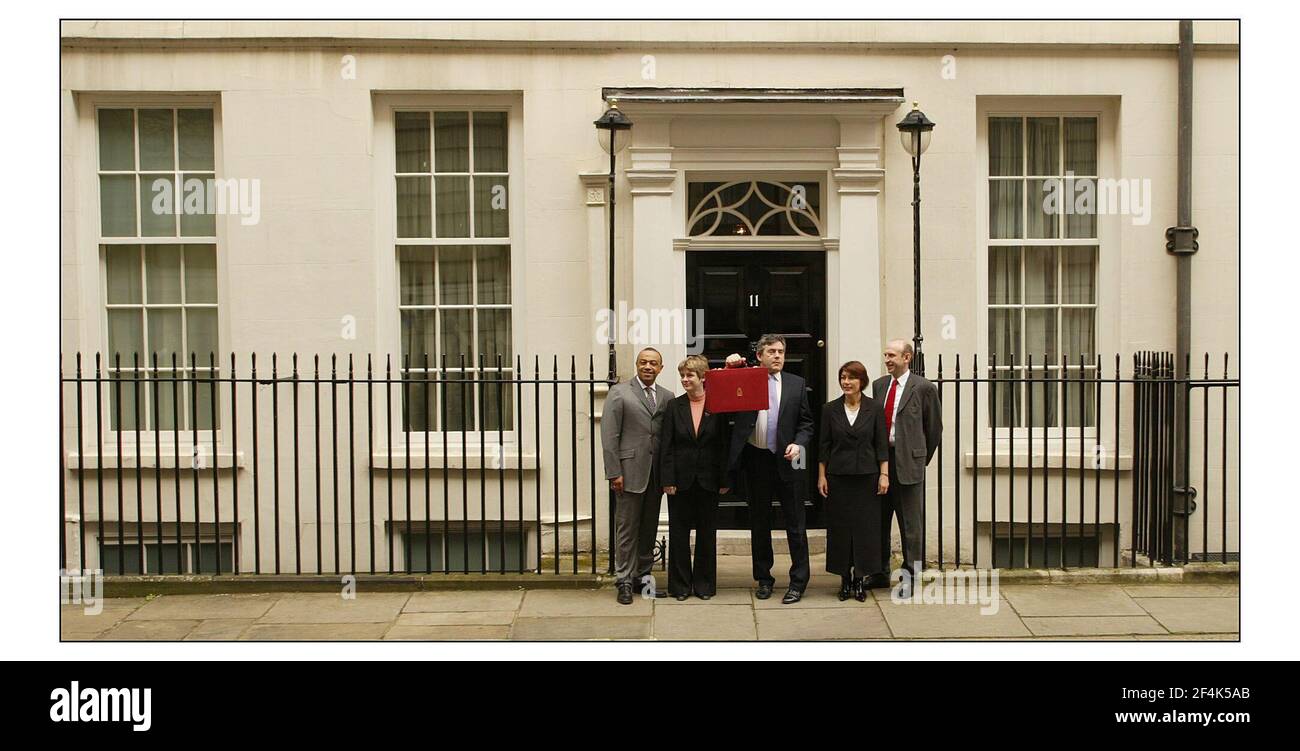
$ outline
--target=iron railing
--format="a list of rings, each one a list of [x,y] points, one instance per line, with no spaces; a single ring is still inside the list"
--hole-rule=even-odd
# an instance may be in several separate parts
[[[940,358],[933,376],[943,407],[945,438],[928,471],[924,559],[942,569],[962,566],[1055,568],[1132,566],[1234,560],[1239,554],[1239,461],[1237,421],[1240,381],[1229,375],[1227,355],[1221,376],[1211,377],[1208,354],[1201,378],[1176,377],[1169,353],[1144,352],[1133,355],[1128,375],[1123,374],[1122,358],[996,360]],[[1175,399],[1182,399],[1183,456],[1175,456]],[[1173,545],[1173,532],[1181,527],[1183,544]],[[1186,513],[1176,499],[1179,494],[1189,498]],[[1176,478],[1199,480],[1199,489]],[[1200,537],[1185,533],[1199,525]],[[1189,471],[1200,466],[1199,478]]]
[[[552,356],[548,374],[536,355],[529,375],[522,360],[467,363],[463,355],[451,363],[403,360],[395,374],[393,358],[311,357],[231,357],[223,373],[213,355],[205,368],[152,358],[147,365],[76,355],[70,373],[61,372],[60,567],[100,568],[107,574],[260,574],[597,572],[597,516],[609,491],[596,462],[596,398],[609,383],[588,356],[586,375],[579,375],[577,358]]]
[[[111,359],[76,356],[60,377],[60,565],[115,574],[597,573],[611,570],[612,500],[598,454],[598,401],[609,382],[587,356],[587,373],[579,375],[578,357],[533,357],[529,373],[522,357],[431,362],[351,357],[231,357],[224,368],[210,355],[207,364]],[[943,407],[944,439],[927,472],[923,558],[938,568],[1135,566],[1235,559],[1239,553],[1238,382],[1228,371],[1211,378],[1208,355],[1200,378],[1178,377],[1168,353],[1138,353],[1125,376],[1120,358],[1052,361],[938,360],[932,376]]]

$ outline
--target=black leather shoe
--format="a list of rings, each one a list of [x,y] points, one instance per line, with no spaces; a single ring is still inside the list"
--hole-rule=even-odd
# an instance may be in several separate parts
[[[848,600],[853,594],[853,585],[850,580],[842,579],[841,586],[837,594],[838,600],[842,602]]]
[[[755,595],[759,600],[765,600],[771,597],[773,589],[772,584],[760,583]]]
[[[866,581],[863,579],[859,579],[854,582],[854,599],[859,602],[865,602],[867,598],[867,592]]]
[[[711,599],[713,595],[707,594],[698,594],[696,595],[699,599],[707,601]]]
[[[687,594],[680,594],[675,596],[676,601],[684,601],[688,599],[689,595]]]
[[[622,582],[618,584],[617,600],[620,604],[627,605],[633,604],[633,592],[631,582]]]
[[[787,590],[782,600],[782,604],[793,604],[799,602],[802,598],[802,592],[792,588]]]

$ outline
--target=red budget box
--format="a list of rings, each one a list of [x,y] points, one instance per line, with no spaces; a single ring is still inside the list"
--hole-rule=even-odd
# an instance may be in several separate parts
[[[706,396],[704,409],[713,413],[726,413],[762,410],[768,408],[768,397],[766,385],[766,367],[740,367],[740,368],[709,369],[705,383]]]

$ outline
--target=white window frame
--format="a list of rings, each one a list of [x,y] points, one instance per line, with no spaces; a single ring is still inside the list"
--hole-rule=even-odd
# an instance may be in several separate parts
[[[217,330],[219,352],[230,352],[228,310],[221,301],[229,299],[229,281],[224,255],[227,217],[216,216],[214,236],[157,237],[105,237],[101,235],[98,113],[100,109],[210,109],[213,113],[214,178],[223,173],[222,114],[219,97],[204,94],[100,93],[75,95],[77,115],[76,137],[83,146],[79,158],[70,157],[78,175],[88,176],[76,186],[73,201],[76,208],[79,237],[75,250],[80,269],[95,270],[79,279],[80,352],[83,381],[87,381],[83,395],[83,454],[102,453],[102,461],[111,461],[120,440],[123,457],[153,456],[155,441],[161,452],[160,461],[178,452],[183,458],[194,454],[196,437],[199,448],[206,447],[214,456],[218,466],[224,466],[221,457],[229,453],[228,434],[219,426],[225,423],[219,410],[218,430],[184,428],[176,436],[172,430],[150,431],[144,410],[137,447],[135,429],[116,431],[111,427],[112,381],[108,378],[112,364],[108,331],[107,265],[101,245],[166,245],[213,244],[216,249],[217,292]],[[95,436],[95,352],[102,353],[101,436]],[[229,381],[217,380],[219,405],[229,405]],[[74,375],[75,363],[65,363],[65,377]],[[139,167],[139,151],[137,142],[135,164]],[[181,175],[177,161],[172,174]],[[178,139],[174,139],[173,149],[179,149]],[[139,231],[138,208],[135,231]],[[135,137],[138,143],[138,123]]]
[[[503,309],[511,310],[511,349],[517,356],[525,352],[523,332],[515,314],[517,301],[525,298],[525,276],[523,272],[523,219],[525,211],[523,191],[523,130],[521,98],[514,94],[377,94],[374,103],[375,125],[375,183],[377,187],[376,240],[377,298],[375,316],[378,347],[392,358],[395,413],[388,446],[376,444],[374,454],[385,462],[390,448],[393,462],[404,462],[409,447],[412,466],[422,465],[426,451],[424,430],[409,432],[409,444],[402,423],[402,373],[401,310],[420,306],[401,305],[399,246],[454,246],[501,245],[510,247],[510,304],[435,306],[431,307]],[[472,175],[506,175],[509,206],[508,236],[503,238],[473,238],[473,211],[471,205],[470,236],[449,238],[397,237],[396,181],[399,176]],[[397,173],[396,168],[395,139],[395,113],[400,111],[455,112],[505,111],[507,124],[507,173],[437,173],[432,151],[429,173]],[[483,431],[427,430],[430,464],[440,469],[443,443],[458,456],[479,456],[481,442],[488,449],[495,447],[500,434],[502,446],[516,453],[521,439],[515,430],[516,415],[508,429]],[[380,358],[375,361],[375,378],[382,378],[386,364]],[[477,342],[477,316],[472,316],[471,340]],[[472,170],[473,135],[471,126],[469,146]],[[411,371],[422,370],[422,363],[411,362]],[[484,372],[495,372],[495,367],[485,362]],[[431,186],[431,212],[437,191]],[[430,216],[436,236],[436,213]],[[527,359],[523,357],[523,372],[529,372]],[[461,370],[449,363],[448,372]],[[381,399],[384,391],[380,388],[376,398]],[[382,439],[385,430],[380,427],[378,435]],[[438,369],[431,360],[430,371]]]
[[[123,548],[140,545],[140,540],[135,536],[124,536],[120,545],[116,536],[105,535],[97,539],[96,554],[98,558],[98,565],[105,575],[112,576],[117,574],[117,568],[109,569],[104,565],[103,549],[108,547]],[[184,566],[178,574],[163,574],[159,572],[142,571],[140,575],[194,575],[195,541],[192,536],[186,537],[183,533],[179,542],[185,552]],[[235,549],[233,537],[222,537],[218,540],[213,534],[200,534],[199,544],[208,544],[231,545],[231,557],[221,556],[222,565],[230,565],[231,571],[235,574],[233,555]],[[178,543],[176,534],[172,531],[165,534],[162,539],[163,548],[176,547]],[[144,537],[143,544],[147,550],[147,546],[159,544],[156,531]],[[144,558],[146,569],[148,564],[148,552]],[[205,570],[203,575],[211,575],[216,573]],[[164,522],[164,526],[172,526],[172,523]]]
[[[991,246],[1057,246],[1074,244],[1097,247],[1094,303],[1064,306],[1094,308],[1094,346],[1101,355],[1101,389],[1113,375],[1114,353],[1118,352],[1120,301],[1118,272],[1123,250],[1117,216],[1098,214],[1096,238],[1003,240],[991,240],[989,224],[989,119],[1004,117],[1089,117],[1098,119],[1098,142],[1097,165],[1099,175],[1119,176],[1117,145],[1118,102],[1112,97],[1055,97],[979,96],[976,109],[976,236],[977,250],[976,293],[977,336],[981,378],[989,375],[987,356],[990,350],[988,272]],[[988,411],[989,389],[985,385],[979,394],[980,414],[975,415],[982,444],[995,445],[1000,453],[1008,451],[1013,440],[1018,457],[1032,451],[1035,456],[1043,455],[1040,442],[1045,428],[1032,427],[1034,446],[1028,446],[1031,427],[994,427]],[[1089,447],[1112,436],[1114,426],[1106,423],[1111,417],[1105,403],[1093,426],[1082,428],[1082,435]],[[1058,451],[1049,440],[1080,436],[1080,427],[1047,426],[1048,456]],[[963,377],[970,377],[970,362],[963,362]],[[1058,224],[1058,235],[1064,235],[1064,216]],[[1064,135],[1062,131],[1059,148],[1064,148]],[[1026,181],[1034,177],[1027,174],[1018,178]],[[1095,368],[1096,353],[1091,363],[1084,364]],[[1023,289],[1023,255],[1020,280]],[[1028,201],[1027,189],[1021,201]],[[1062,307],[1056,304],[1037,307]],[[1058,257],[1058,294],[1060,268]]]

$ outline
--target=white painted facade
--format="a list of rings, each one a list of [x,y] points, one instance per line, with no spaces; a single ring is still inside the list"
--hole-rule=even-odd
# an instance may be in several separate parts
[[[923,325],[927,365],[988,351],[988,118],[1003,115],[1096,115],[1101,175],[1151,180],[1150,223],[1101,216],[1098,232],[1096,351],[1105,355],[1174,348],[1175,259],[1165,252],[1164,229],[1176,223],[1177,22],[1111,22],[450,22],[65,22],[62,31],[62,347],[67,371],[74,356],[108,349],[96,173],[96,106],[198,105],[214,108],[216,175],[261,181],[259,223],[216,218],[219,347],[224,357],[276,353],[401,356],[395,228],[393,111],[406,107],[504,110],[508,112],[512,350],[526,358],[577,355],[581,371],[590,355],[601,372],[605,351],[594,335],[596,312],[607,305],[606,159],[591,124],[605,108],[603,88],[796,89],[860,88],[901,90],[902,96],[869,101],[621,102],[634,124],[630,148],[619,155],[617,184],[616,298],[634,308],[685,308],[685,252],[711,249],[818,249],[827,255],[826,383],[843,360],[860,359],[878,376],[882,341],[912,335],[912,174],[895,127],[914,99],[938,126],[922,162]],[[1196,22],[1192,204],[1201,247],[1193,262],[1193,352],[1238,355],[1239,33],[1234,22]],[[824,234],[819,238],[701,238],[688,236],[686,186],[693,179],[814,179],[821,184]],[[506,467],[562,472],[524,438],[507,451]],[[220,435],[217,466],[236,464],[243,499],[252,496],[243,435],[236,459]],[[577,519],[591,523],[585,443],[580,453]],[[685,347],[669,343],[662,384],[679,392],[672,369]],[[619,376],[630,377],[631,346],[619,348]],[[75,434],[68,429],[69,467],[76,464]],[[604,510],[597,513],[597,538],[604,541]],[[355,339],[342,335],[349,315],[355,322]],[[242,512],[241,540],[252,534]]]

